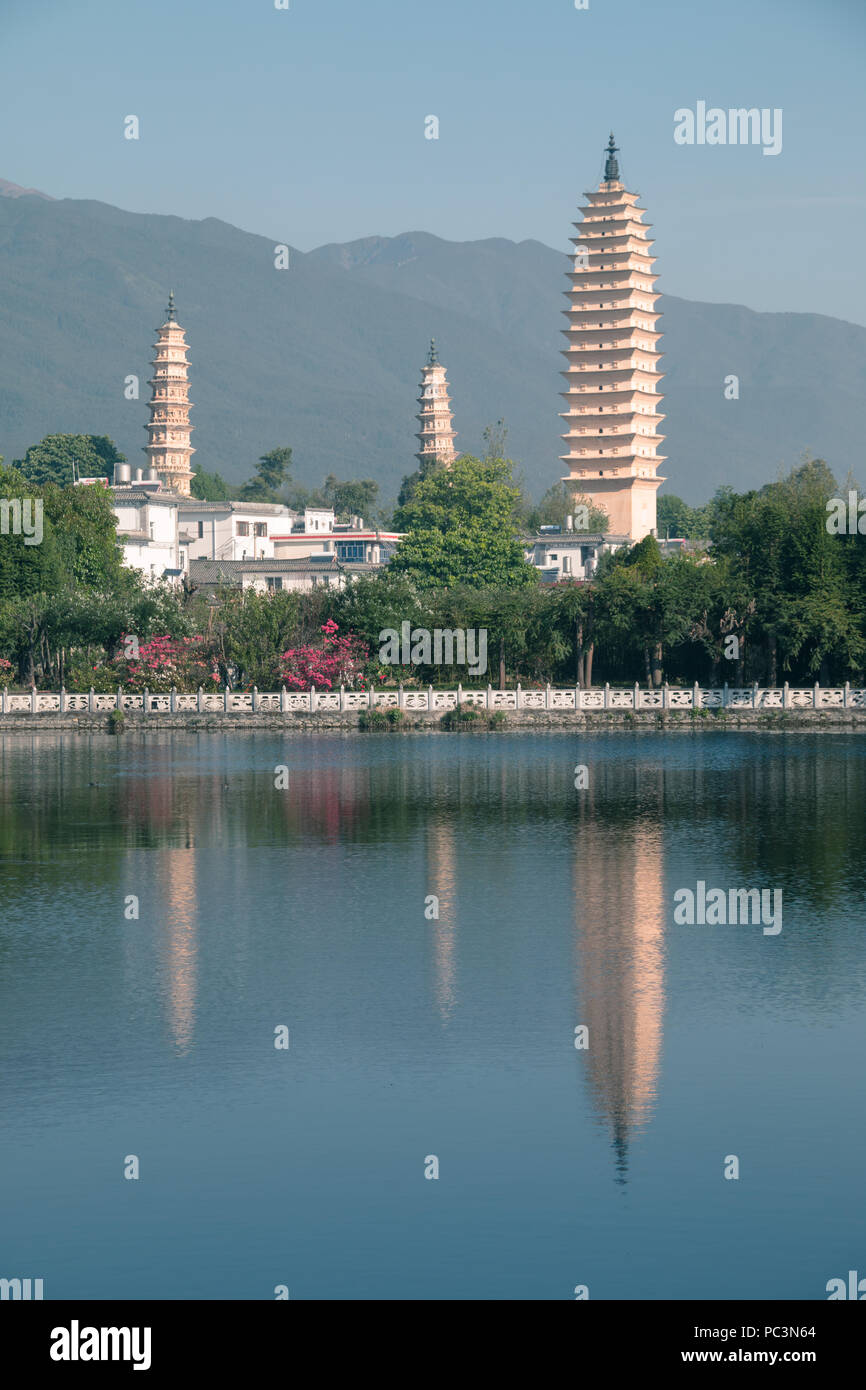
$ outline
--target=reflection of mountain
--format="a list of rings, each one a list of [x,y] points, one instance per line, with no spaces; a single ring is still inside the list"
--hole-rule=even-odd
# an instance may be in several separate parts
[[[442,1023],[446,1025],[457,1001],[456,930],[457,921],[456,900],[457,881],[454,824],[433,820],[428,826],[426,834],[427,860],[427,893],[438,897],[438,920],[431,920],[435,977],[435,999]]]
[[[629,1137],[649,1122],[656,1097],[661,1048],[664,1001],[664,901],[662,835],[660,819],[648,816],[617,827],[594,815],[591,801],[575,840],[574,881],[579,989],[579,1021],[589,1028],[588,1052],[577,1053],[586,1060],[587,1077],[597,1108],[610,1126],[620,1182],[626,1181]]]

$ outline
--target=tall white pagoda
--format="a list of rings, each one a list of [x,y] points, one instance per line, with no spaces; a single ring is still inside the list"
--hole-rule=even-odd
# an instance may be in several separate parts
[[[190,441],[192,427],[189,422],[190,412],[187,353],[184,331],[176,320],[173,290],[169,296],[167,320],[157,331],[158,339],[155,345],[154,374],[148,383],[153,390],[149,407],[152,419],[145,425],[149,441],[143,450],[148,456],[150,468],[156,472],[165,487],[185,496],[190,496],[190,482],[193,476],[189,461],[193,452]]]
[[[570,279],[567,337],[565,411],[567,453],[560,457],[570,471],[563,480],[572,490],[608,512],[611,532],[630,536],[635,543],[656,530],[656,492],[665,479],[656,473],[665,456],[657,452],[664,436],[659,433],[661,401],[657,322],[653,246],[638,203],[639,194],[628,192],[620,179],[613,133],[607,146],[603,179],[595,192],[587,192],[582,221],[576,224],[574,264]]]
[[[450,466],[456,457],[454,442],[455,434],[449,398],[445,367],[439,360],[435,340],[431,340],[427,361],[422,370],[419,400],[420,411],[417,417],[420,429],[416,436],[421,444],[416,457],[420,465],[435,460]]]

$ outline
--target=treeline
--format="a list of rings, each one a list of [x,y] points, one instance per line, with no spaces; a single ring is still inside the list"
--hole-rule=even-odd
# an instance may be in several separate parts
[[[130,681],[193,688],[208,681],[277,689],[284,652],[321,645],[328,623],[367,646],[366,681],[446,684],[469,681],[464,667],[379,666],[379,634],[386,629],[486,629],[489,670],[478,683],[693,683],[866,683],[866,538],[853,525],[838,535],[828,524],[828,501],[841,492],[825,463],[808,462],[778,482],[742,495],[723,488],[705,509],[709,548],[665,558],[652,538],[603,558],[592,583],[545,584],[524,559],[519,541],[521,495],[507,460],[461,458],[450,470],[434,469],[419,480],[394,517],[407,537],[387,571],[337,589],[265,594],[224,590],[212,601],[193,589],[150,584],[122,563],[109,494],[102,489],[38,486],[15,469],[0,468],[0,498],[40,499],[44,509],[41,544],[9,530],[0,537],[0,683],[105,690]]]

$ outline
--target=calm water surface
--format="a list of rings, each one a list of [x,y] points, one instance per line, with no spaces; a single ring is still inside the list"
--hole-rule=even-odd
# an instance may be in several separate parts
[[[250,735],[0,736],[0,1053],[5,1111],[0,1152],[0,1277],[43,1277],[46,1298],[272,1298],[279,1283],[295,1298],[568,1299],[584,1283],[594,1298],[825,1298],[828,1279],[866,1268],[863,1201],[866,942],[866,741],[850,735],[699,734],[299,736]],[[783,928],[675,926],[672,894],[702,879],[710,886],[783,889]],[[123,1180],[124,1158],[139,1157],[140,1180]],[[726,1155],[739,1157],[740,1180],[723,1179]],[[274,1028],[290,1028],[290,1050],[274,1049]],[[589,767],[589,789],[574,790],[575,765]],[[426,1156],[439,1157],[439,1181],[424,1180]],[[274,789],[276,765],[289,767],[289,789]],[[589,1027],[589,1050],[573,1047],[578,1025]],[[439,920],[425,918],[425,898],[437,895]],[[129,894],[140,899],[139,920],[125,918]]]

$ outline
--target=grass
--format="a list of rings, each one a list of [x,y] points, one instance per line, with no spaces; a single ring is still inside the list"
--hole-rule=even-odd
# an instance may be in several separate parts
[[[374,732],[396,731],[406,726],[405,712],[395,707],[385,709],[374,708],[370,710],[362,710],[359,715],[358,728],[363,731]]]
[[[506,723],[506,715],[502,710],[491,713],[482,712],[472,706],[461,706],[445,711],[439,721],[439,728],[448,731],[454,731],[478,729],[493,730],[502,728]]]

